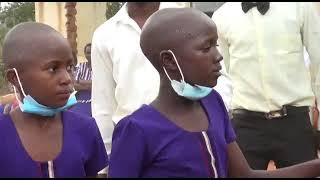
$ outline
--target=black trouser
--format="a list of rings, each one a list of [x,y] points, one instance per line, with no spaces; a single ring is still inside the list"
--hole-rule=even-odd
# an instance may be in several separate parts
[[[308,107],[297,107],[289,106],[287,109],[287,116],[273,119],[268,119],[261,113],[243,110],[241,114],[236,112],[232,113],[233,118],[232,120],[237,136],[237,142],[252,169],[266,169],[270,160],[274,161],[277,168],[285,167],[317,158],[317,152],[311,124],[308,112],[309,112]]]

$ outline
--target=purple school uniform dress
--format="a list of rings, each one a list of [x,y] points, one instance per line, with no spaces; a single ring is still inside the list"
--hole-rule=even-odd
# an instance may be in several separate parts
[[[30,177],[34,178],[39,177],[79,177],[94,176],[108,164],[108,157],[99,131],[94,119],[85,116],[79,115],[69,111],[62,112],[63,132],[63,140],[62,149],[58,156],[53,161],[47,162],[37,162],[31,159],[31,158],[25,150],[19,137],[13,122],[9,115],[0,114],[0,140],[1,144],[0,153],[0,178],[9,177]]]
[[[91,117],[92,117],[91,104],[91,91],[89,90],[84,90],[77,92],[76,96],[77,100],[77,104],[76,104],[72,107],[69,110],[77,113]]]
[[[233,128],[229,119],[221,97],[215,90],[209,95],[200,101],[207,114],[209,121],[209,126],[207,132],[189,132],[179,127],[162,115],[153,107],[148,105],[144,105],[135,112],[121,120],[116,126],[114,131],[109,166],[109,173],[110,177],[202,177],[228,177],[228,166],[227,145],[235,141],[236,137]]]
[[[86,115],[92,117],[91,102],[91,90],[80,90],[82,91],[78,91],[76,95],[78,103],[74,105],[74,106],[70,108],[70,111],[76,112],[80,114]],[[75,80],[91,80],[92,78],[92,70],[87,61],[83,63],[80,63],[78,67],[77,68]]]

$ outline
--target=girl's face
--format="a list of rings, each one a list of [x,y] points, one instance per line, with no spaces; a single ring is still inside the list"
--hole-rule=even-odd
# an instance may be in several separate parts
[[[23,88],[26,94],[31,96],[38,102],[43,105],[56,108],[65,105],[70,95],[73,90],[72,80],[72,76],[74,64],[73,55],[71,49],[66,39],[54,39],[54,43],[51,43],[39,50],[42,53],[37,53],[37,55],[30,55],[30,61],[23,68],[17,69],[21,82]],[[13,83],[21,93],[20,87],[16,80]],[[24,96],[20,93],[21,99]]]
[[[217,48],[217,39],[218,41],[217,29],[214,23],[210,19],[210,22],[204,23],[201,27],[200,25],[196,28],[200,28],[196,31],[200,33],[193,34],[193,38],[191,38],[184,43],[174,52],[183,74],[186,82],[193,85],[196,84],[209,87],[213,87],[217,84],[217,80],[221,73],[220,74],[221,67],[220,62],[223,58],[218,49]]]

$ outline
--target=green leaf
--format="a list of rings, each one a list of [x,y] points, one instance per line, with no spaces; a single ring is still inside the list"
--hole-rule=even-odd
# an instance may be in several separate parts
[[[106,5],[106,19],[109,19],[117,13],[120,9],[124,3],[122,2],[107,2]]]

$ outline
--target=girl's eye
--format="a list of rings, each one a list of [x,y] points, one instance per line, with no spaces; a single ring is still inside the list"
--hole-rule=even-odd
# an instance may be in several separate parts
[[[55,73],[56,69],[55,67],[50,67],[48,70],[48,71],[53,73],[54,71]]]
[[[74,69],[73,66],[74,65],[68,65],[67,67],[67,71],[72,71]]]
[[[203,52],[207,52],[211,49],[211,45],[209,46],[207,46],[203,48]]]
[[[69,73],[76,74],[76,67],[73,65],[68,65],[67,68],[67,70]]]

